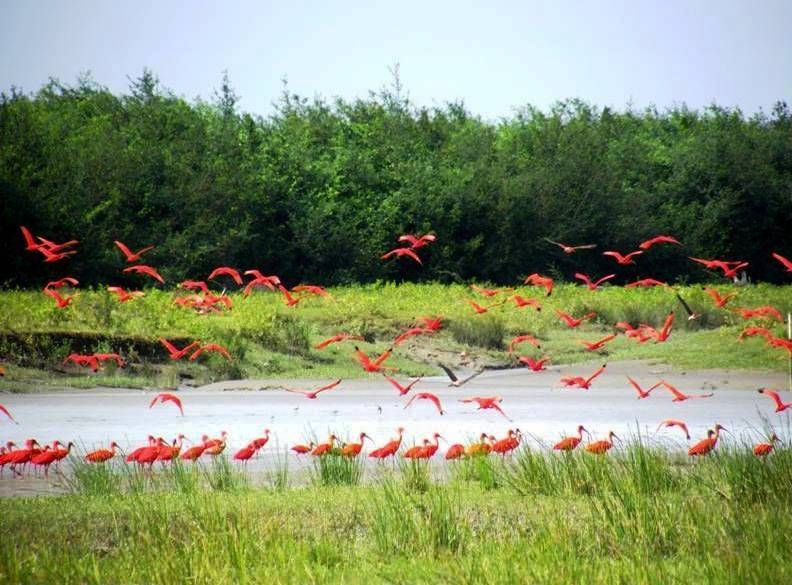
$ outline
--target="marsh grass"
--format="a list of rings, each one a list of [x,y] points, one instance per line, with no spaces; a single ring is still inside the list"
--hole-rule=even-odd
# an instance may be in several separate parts
[[[401,481],[407,491],[419,493],[426,493],[432,484],[429,461],[421,459],[399,459],[397,463],[398,474],[400,475]]]
[[[513,457],[491,462],[504,481],[499,489],[488,489],[476,479],[433,483],[425,491],[409,489],[399,468],[381,472],[381,480],[365,485],[311,485],[279,491],[269,489],[212,489],[202,467],[157,469],[153,475],[120,465],[78,469],[81,490],[74,495],[0,501],[0,581],[9,583],[200,582],[226,583],[291,582],[516,582],[657,583],[662,582],[787,583],[792,575],[787,556],[792,548],[792,518],[788,513],[792,491],[792,459],[788,448],[780,448],[763,461],[752,456],[747,438],[725,438],[712,455],[699,460],[647,447],[636,437],[606,455],[539,453],[523,448]],[[133,491],[128,484],[138,477],[143,489]],[[214,472],[227,478],[227,468]]]
[[[363,475],[363,462],[357,457],[347,457],[338,452],[331,452],[325,455],[314,457],[312,461],[313,467],[311,474],[311,481],[314,485],[323,486],[348,486],[357,485],[361,482]]]

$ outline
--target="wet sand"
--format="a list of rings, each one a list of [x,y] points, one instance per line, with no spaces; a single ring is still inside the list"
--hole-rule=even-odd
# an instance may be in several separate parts
[[[234,452],[270,428],[272,440],[248,466],[254,478],[273,468],[289,446],[305,442],[312,437],[322,440],[331,432],[345,439],[356,439],[360,431],[371,435],[379,446],[394,436],[396,427],[405,427],[404,445],[412,445],[438,431],[449,443],[469,441],[483,432],[501,437],[510,428],[519,427],[525,434],[528,448],[545,449],[560,436],[573,433],[578,424],[584,424],[595,439],[604,437],[610,429],[628,438],[640,432],[647,442],[682,451],[688,445],[678,428],[655,432],[659,421],[671,417],[685,420],[695,441],[718,421],[734,434],[725,440],[759,440],[768,421],[785,442],[790,428],[788,411],[777,415],[770,399],[755,392],[759,387],[787,388],[784,373],[715,370],[674,371],[668,366],[649,361],[609,362],[607,369],[587,390],[560,388],[559,379],[563,375],[588,376],[601,364],[596,362],[557,367],[536,374],[525,369],[486,371],[460,388],[449,387],[447,377],[426,377],[416,384],[413,391],[437,393],[447,414],[441,416],[428,400],[415,401],[409,409],[390,384],[380,376],[348,381],[312,400],[277,388],[282,384],[292,387],[314,388],[330,380],[251,380],[229,381],[178,391],[186,413],[182,417],[173,403],[160,404],[148,409],[155,391],[119,389],[4,395],[2,401],[19,423],[0,422],[0,440],[20,443],[33,436],[42,444],[56,440],[76,442],[78,454],[117,441],[125,451],[145,443],[148,434],[171,439],[181,432],[195,442],[204,434],[217,437],[223,429],[228,432],[228,455]],[[64,478],[13,478],[7,468],[0,479],[0,496],[60,493],[66,489]],[[699,398],[675,403],[667,390],[657,388],[650,398],[641,400],[627,382],[627,374],[646,387],[663,378],[685,393],[715,393],[712,398]],[[492,410],[476,410],[476,404],[459,403],[460,397],[502,395],[501,407],[511,420]],[[289,473],[301,474],[311,462],[289,454]],[[65,463],[63,471],[67,478],[70,471]],[[437,459],[432,465],[444,465]]]

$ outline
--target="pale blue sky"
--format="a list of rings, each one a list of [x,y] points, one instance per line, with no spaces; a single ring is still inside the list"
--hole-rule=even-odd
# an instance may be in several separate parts
[[[226,2],[147,0],[120,3],[108,0],[0,0],[0,90],[7,91],[13,84],[27,92],[38,90],[50,76],[72,84],[80,72],[90,71],[96,81],[118,93],[127,92],[128,77],[136,77],[148,66],[166,87],[186,98],[210,98],[227,69],[243,110],[267,116],[281,91],[281,80],[286,76],[291,91],[307,97],[364,97],[390,83],[389,67],[399,62],[403,84],[415,105],[430,106],[461,100],[471,112],[490,120],[511,116],[515,108],[530,103],[544,109],[557,100],[576,96],[599,106],[642,108],[653,103],[661,109],[683,103],[696,109],[711,103],[739,107],[749,115],[762,107],[766,112],[780,98],[792,103],[792,2],[781,0],[666,0],[659,2],[534,0],[481,2],[455,1],[230,1]]]

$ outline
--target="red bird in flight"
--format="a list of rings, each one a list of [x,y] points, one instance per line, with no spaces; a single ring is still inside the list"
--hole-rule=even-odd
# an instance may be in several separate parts
[[[320,350],[325,348],[331,344],[340,342],[346,340],[364,340],[364,337],[360,335],[354,335],[346,333],[340,333],[333,336],[322,341],[313,347]]]
[[[235,269],[228,267],[222,266],[214,269],[209,275],[207,280],[213,280],[222,275],[229,276],[237,285],[241,286],[243,285],[243,281],[238,271]]]
[[[128,263],[138,262],[141,258],[143,254],[150,250],[155,247],[152,245],[142,248],[136,252],[134,252],[122,242],[117,240],[113,240],[115,244],[124,255]]]
[[[445,412],[442,408],[439,398],[435,394],[428,392],[418,392],[411,397],[406,404],[404,408],[408,408],[412,403],[414,401],[423,399],[431,401],[435,406],[442,416]]]
[[[545,287],[546,291],[546,296],[550,296],[552,293],[554,283],[553,279],[549,277],[545,277],[536,273],[534,273],[527,276],[524,280],[524,284],[529,285]]]
[[[644,250],[648,250],[653,246],[658,244],[667,243],[681,245],[681,243],[672,236],[664,235],[658,235],[643,242],[639,245],[639,249]]]
[[[596,312],[592,312],[588,313],[580,318],[575,318],[568,314],[556,308],[556,312],[561,319],[566,323],[569,328],[575,328],[585,321],[590,319],[596,316]]]
[[[305,395],[309,399],[316,399],[319,393],[334,388],[340,384],[342,380],[338,379],[334,381],[319,388],[315,390],[310,391],[301,389],[295,389],[284,387],[285,390],[290,392],[297,393]]]
[[[592,282],[589,276],[583,273],[575,273],[573,278],[580,280],[586,284],[587,288],[593,291],[597,289],[602,283],[615,277],[617,274],[610,274],[600,278]]]
[[[158,402],[163,403],[167,402],[171,402],[175,404],[179,409],[182,416],[184,416],[184,414],[181,400],[175,395],[171,393],[159,393],[151,400],[149,408],[151,408]]]
[[[220,354],[224,357],[229,361],[232,361],[232,358],[227,349],[220,345],[215,343],[210,343],[201,346],[196,349],[194,353],[190,356],[189,360],[192,361],[196,360],[203,352],[212,351]]]
[[[418,377],[405,386],[400,383],[395,379],[389,376],[383,372],[383,375],[399,393],[400,396],[403,396],[409,393],[409,392],[415,384],[421,380],[423,376]]]
[[[133,272],[139,274],[144,274],[158,281],[163,284],[165,283],[164,279],[160,275],[153,267],[146,265],[133,265],[122,270],[123,273]]]
[[[474,402],[478,404],[478,409],[493,409],[497,411],[508,420],[511,421],[511,420],[500,407],[499,404],[502,400],[502,396],[494,396],[490,397],[473,397],[458,400],[463,403],[472,403]]]
[[[764,394],[772,399],[776,405],[775,412],[782,412],[788,408],[792,407],[792,402],[786,403],[783,402],[778,392],[774,390],[766,388],[758,389],[759,394]]]
[[[405,256],[410,258],[422,266],[422,262],[419,256],[414,252],[412,248],[396,248],[382,255],[381,259],[385,260],[395,255],[400,258]]]
[[[616,251],[607,251],[603,252],[603,255],[610,256],[616,260],[618,264],[623,265],[627,265],[634,264],[633,258],[638,255],[643,254],[643,251],[639,250],[638,251],[634,251],[628,254],[624,255]]]
[[[396,370],[396,368],[382,365],[385,360],[392,354],[393,349],[392,347],[387,349],[376,358],[372,360],[355,345],[355,353],[356,357],[366,372],[381,372],[384,370]]]
[[[430,243],[434,242],[436,238],[435,234],[428,233],[420,236],[416,236],[412,234],[406,234],[399,236],[397,241],[402,242],[407,242],[413,250],[423,247]]]
[[[792,272],[792,261],[779,254],[773,251],[771,256],[781,263],[785,268],[787,272]]]
[[[580,376],[566,376],[561,378],[560,382],[568,387],[573,386],[588,390],[593,380],[601,374],[603,373],[606,368],[606,364],[604,364],[591,375],[587,379]]]

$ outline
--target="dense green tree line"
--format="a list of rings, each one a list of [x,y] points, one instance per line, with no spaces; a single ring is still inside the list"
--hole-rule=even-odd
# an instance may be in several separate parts
[[[87,283],[135,281],[120,275],[123,260],[111,241],[119,238],[134,247],[157,244],[148,258],[169,280],[203,276],[220,263],[279,274],[289,282],[346,283],[380,279],[485,280],[511,284],[526,273],[541,271],[570,278],[575,269],[601,275],[615,267],[601,250],[633,251],[640,240],[659,233],[675,234],[686,246],[651,249],[636,265],[619,271],[622,281],[648,276],[678,281],[695,281],[707,276],[687,255],[748,260],[754,280],[784,281],[783,273],[769,251],[792,255],[792,112],[781,102],[769,113],[747,118],[739,111],[712,106],[700,112],[680,107],[667,111],[615,111],[574,100],[561,102],[545,112],[528,107],[497,123],[486,122],[455,103],[432,109],[416,108],[397,91],[385,90],[356,101],[308,100],[284,91],[273,114],[265,119],[238,111],[236,95],[225,78],[213,100],[190,103],[161,87],[153,73],[145,72],[119,97],[86,77],[69,86],[53,80],[33,95],[12,89],[0,97],[0,285],[36,286],[47,276],[68,272]],[[19,224],[53,239],[79,238],[79,253],[65,265],[43,264],[38,257],[24,252]],[[379,259],[401,232],[436,232],[439,241],[424,249],[425,265]],[[567,257],[542,237],[570,243],[598,243],[598,251]]]

